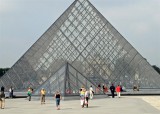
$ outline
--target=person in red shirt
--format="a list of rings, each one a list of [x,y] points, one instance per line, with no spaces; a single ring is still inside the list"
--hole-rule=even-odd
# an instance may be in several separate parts
[[[121,94],[121,88],[119,84],[116,88],[117,96],[118,97],[120,98]]]

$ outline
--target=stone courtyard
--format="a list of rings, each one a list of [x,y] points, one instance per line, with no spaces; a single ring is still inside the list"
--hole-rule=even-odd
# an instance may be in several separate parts
[[[5,109],[0,110],[0,114],[160,114],[160,96],[123,96],[120,98],[109,98],[111,97],[100,99],[94,99],[89,101],[89,108],[81,108],[79,100],[71,100],[61,101],[61,110],[56,110],[55,104],[55,100],[54,99],[50,100],[48,99],[46,100],[46,104],[42,105],[41,106],[40,101],[36,100],[33,100],[29,102],[26,98],[12,99],[6,99],[6,105]]]

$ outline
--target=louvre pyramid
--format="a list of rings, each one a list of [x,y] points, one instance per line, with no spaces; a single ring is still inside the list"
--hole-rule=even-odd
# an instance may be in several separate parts
[[[43,84],[48,83],[45,81],[51,79],[54,74],[64,65],[68,62],[74,68],[91,82],[95,85],[101,84],[105,84],[108,86],[112,83],[116,84],[114,85],[121,84],[127,88],[131,88],[135,85],[139,85],[141,89],[142,88],[160,88],[160,76],[152,67],[138,52],[108,21],[105,18],[88,0],[75,0],[70,6],[49,28],[28,50],[11,68],[4,76],[0,78],[0,86],[4,85],[6,89],[12,85],[16,90],[26,90],[26,88],[30,86],[36,89],[40,88]],[[63,89],[67,89],[65,86]]]
[[[75,95],[79,95],[79,89],[83,87],[87,89],[88,91],[90,87],[92,84],[93,89],[96,95],[97,94],[103,94],[103,91],[98,89],[96,85],[89,80],[84,76],[77,70],[71,65],[68,63],[67,63],[61,67],[60,66],[60,70],[59,68],[57,72],[56,72],[40,86],[38,87],[34,93],[34,95],[39,95],[40,90],[43,88],[47,91],[47,95],[53,95],[57,90],[61,92],[60,93],[64,96]]]

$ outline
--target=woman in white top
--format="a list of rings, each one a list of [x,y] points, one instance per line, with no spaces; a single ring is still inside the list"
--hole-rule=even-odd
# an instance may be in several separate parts
[[[93,99],[93,92],[94,94],[92,86],[90,86],[90,92],[89,90],[90,94],[90,99]]]

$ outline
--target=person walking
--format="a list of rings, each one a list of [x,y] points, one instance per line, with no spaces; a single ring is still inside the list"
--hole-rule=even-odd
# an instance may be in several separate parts
[[[85,88],[83,86],[80,90],[80,102],[82,109],[84,107],[85,99]]]
[[[56,91],[55,95],[54,96],[55,100],[56,98],[56,104],[57,110],[60,110],[60,100],[62,99],[61,95],[59,91]]]
[[[31,102],[31,97],[33,90],[31,87],[29,87],[27,93],[29,102],[30,100]]]
[[[93,99],[94,92],[91,84],[90,88],[89,93],[90,91],[90,99]]]
[[[45,99],[46,91],[43,87],[40,92],[41,96],[41,104],[45,104]]]
[[[113,99],[114,97],[115,88],[113,84],[110,86],[110,89],[111,93]]]
[[[13,90],[12,85],[9,89],[9,98],[13,98]]]
[[[85,101],[84,102],[87,108],[88,108],[89,95],[89,91],[86,90],[85,93]]]
[[[5,105],[5,96],[4,92],[1,91],[0,94],[0,108],[3,109],[4,109]]]
[[[119,85],[116,87],[117,97],[120,98],[121,94],[121,86]]]

